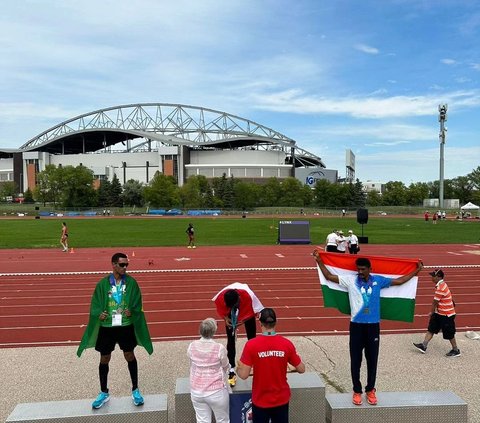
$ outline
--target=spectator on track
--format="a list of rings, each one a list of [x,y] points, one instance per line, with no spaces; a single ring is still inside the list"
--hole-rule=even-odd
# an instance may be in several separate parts
[[[347,238],[348,244],[348,249],[350,254],[357,254],[360,250],[358,241],[358,237],[353,233],[353,230],[349,230],[348,233],[349,234]]]
[[[227,337],[227,350],[229,362],[231,366],[228,379],[231,386],[235,386],[236,382],[235,364],[236,354],[236,334],[239,326],[244,325],[248,340],[256,337],[256,315],[264,308],[261,302],[247,284],[236,282],[229,285],[224,288],[211,299],[215,302],[218,315],[224,319]]]
[[[286,374],[289,363],[300,373],[305,373],[305,366],[291,341],[277,334],[275,330],[276,322],[276,314],[272,308],[264,308],[260,314],[260,324],[262,328],[262,335],[248,341],[245,346],[237,368],[239,378],[247,379],[253,367],[252,404],[252,411],[253,423],[289,423],[289,402],[291,393]]]
[[[196,414],[196,423],[211,422],[213,410],[216,423],[229,423],[229,396],[228,383],[226,379],[227,372],[230,367],[225,347],[213,339],[217,329],[217,324],[214,318],[207,318],[201,322],[199,329],[201,338],[190,343],[187,353],[190,360],[190,386],[191,398]]]
[[[356,259],[357,275],[337,275],[330,272],[323,262],[318,250],[314,250],[313,254],[322,273],[326,279],[347,289],[348,293],[351,311],[351,319],[349,331],[350,339],[349,343],[351,364],[351,376],[353,384],[353,393],[352,402],[356,405],[362,405],[362,385],[360,381],[360,374],[363,350],[364,350],[367,363],[367,384],[365,388],[367,402],[372,405],[377,405],[375,385],[379,350],[380,328],[380,290],[395,285],[400,285],[408,281],[420,272],[423,267],[421,260],[417,264],[417,269],[406,275],[393,279],[371,274],[371,264],[368,258],[361,257]]]
[[[138,366],[134,351],[137,345],[143,346],[150,355],[154,351],[143,311],[141,292],[136,280],[126,273],[128,258],[124,253],[115,253],[111,260],[113,272],[99,281],[92,296],[89,322],[77,351],[79,357],[86,348],[94,347],[100,354],[99,375],[101,391],[91,406],[96,409],[101,407],[109,400],[108,379],[109,365],[111,354],[117,343],[122,351],[127,362],[132,384],[132,395],[133,403],[138,406],[143,404],[144,400],[138,388]]]
[[[340,253],[345,254],[347,247],[348,240],[344,235],[343,231],[341,230],[340,229],[337,233],[337,252]]]
[[[68,252],[68,228],[66,222],[62,222],[62,229],[60,242],[62,246],[63,249],[61,250],[64,252]]]
[[[456,331],[455,320],[456,314],[454,302],[449,288],[444,280],[444,273],[440,268],[430,273],[429,273],[436,288],[432,304],[427,332],[422,343],[414,343],[414,345],[421,353],[426,353],[428,344],[435,334],[438,334],[441,329],[443,338],[450,341],[452,347],[451,351],[446,354],[447,357],[457,357],[461,355],[456,342],[455,335]]]
[[[326,242],[326,246],[325,251],[330,252],[338,252],[337,247],[338,237],[337,230],[334,229],[332,232],[327,235]]]

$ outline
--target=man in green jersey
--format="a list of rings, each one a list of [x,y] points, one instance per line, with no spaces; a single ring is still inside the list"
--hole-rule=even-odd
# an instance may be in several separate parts
[[[108,381],[109,362],[111,358],[111,354],[117,343],[122,351],[127,362],[132,384],[132,397],[134,404],[138,406],[143,404],[144,400],[138,388],[138,367],[134,349],[137,345],[143,346],[150,355],[154,351],[143,311],[141,292],[135,279],[125,273],[128,266],[128,257],[122,253],[116,253],[111,258],[113,272],[99,281],[92,296],[89,322],[77,352],[79,357],[86,348],[94,347],[100,354],[99,374],[101,391],[96,399],[92,404],[92,408],[100,408],[109,400]]]

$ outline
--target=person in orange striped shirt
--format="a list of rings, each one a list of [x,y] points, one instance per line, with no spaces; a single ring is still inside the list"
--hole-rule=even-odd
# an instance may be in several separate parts
[[[440,268],[430,273],[429,273],[436,288],[433,301],[428,328],[423,343],[414,343],[414,345],[421,353],[426,353],[428,343],[433,338],[434,334],[438,334],[442,330],[443,338],[450,341],[452,348],[446,355],[448,357],[459,357],[461,354],[456,342],[455,335],[456,331],[455,322],[456,311],[455,310],[455,304],[453,300],[452,295],[448,286],[444,280],[444,273]]]

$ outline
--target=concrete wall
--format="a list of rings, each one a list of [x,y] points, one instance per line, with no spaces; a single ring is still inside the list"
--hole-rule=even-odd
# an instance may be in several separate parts
[[[268,164],[285,165],[285,153],[281,151],[244,150],[230,150],[204,151],[192,150],[190,154],[190,164],[210,164],[215,165],[220,164],[239,165]]]

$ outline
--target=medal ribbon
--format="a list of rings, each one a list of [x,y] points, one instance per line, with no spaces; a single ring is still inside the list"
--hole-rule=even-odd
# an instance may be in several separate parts
[[[119,307],[122,304],[123,288],[125,285],[125,275],[122,276],[120,285],[118,286],[117,287],[116,281],[112,273],[110,276],[110,284],[112,287],[112,296]]]

